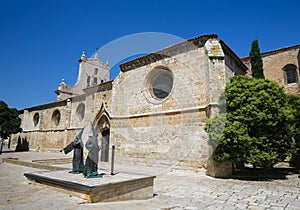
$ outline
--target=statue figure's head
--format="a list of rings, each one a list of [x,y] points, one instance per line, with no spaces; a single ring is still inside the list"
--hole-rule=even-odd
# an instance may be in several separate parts
[[[98,145],[97,140],[96,142],[93,136],[89,136],[85,146],[88,151],[90,151],[94,149],[94,148],[98,148]]]
[[[84,128],[83,128],[75,138],[74,140],[74,144],[82,144],[82,136]]]
[[[98,138],[98,134],[97,130],[93,127],[92,128],[93,132],[93,136],[96,140]]]
[[[98,133],[96,129],[91,125],[91,131],[93,131],[89,133],[89,136],[85,146],[87,150],[91,151],[94,150],[99,150],[98,141]]]

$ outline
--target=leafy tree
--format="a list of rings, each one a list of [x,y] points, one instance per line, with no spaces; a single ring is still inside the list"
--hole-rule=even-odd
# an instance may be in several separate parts
[[[297,149],[298,149],[296,154],[293,154],[292,159],[292,163],[299,171],[300,167],[300,111],[299,113],[300,107],[300,95],[290,94],[288,96],[289,104],[294,108],[295,112],[295,117],[294,121],[295,127],[294,134],[294,138],[296,145]]]
[[[5,102],[1,101],[0,102],[0,137],[3,139],[5,139],[9,137],[10,135],[21,131],[20,126],[21,120],[19,117],[18,111],[14,108],[9,108]]]
[[[294,126],[295,124],[294,137],[295,141],[298,149],[299,147],[300,149],[300,111],[299,113],[300,107],[300,95],[292,94],[288,94],[288,101],[291,106],[295,111]]]
[[[258,42],[258,40],[257,39],[252,42],[250,54],[251,67],[252,73],[252,77],[260,79],[264,79],[263,67],[263,63],[262,59]]]
[[[288,97],[285,93],[283,88],[276,83],[268,80],[251,78],[243,76],[231,77],[231,82],[226,85],[225,92],[220,98],[220,105],[224,108],[226,102],[226,113],[218,115],[208,122],[205,128],[208,133],[210,138],[209,142],[213,147],[214,151],[211,157],[217,161],[232,161],[235,163],[252,163],[254,167],[258,166],[266,168],[271,166],[278,162],[283,161],[286,157],[294,152],[295,146],[293,139],[294,124],[295,118],[295,111],[288,102]]]

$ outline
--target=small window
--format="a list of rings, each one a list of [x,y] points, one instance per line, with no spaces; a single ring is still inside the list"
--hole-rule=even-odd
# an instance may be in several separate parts
[[[296,83],[298,82],[298,78],[296,68],[297,67],[291,64],[288,65],[284,68],[286,76],[286,80],[288,84],[292,83]]]
[[[85,105],[82,103],[80,103],[77,108],[76,113],[76,114],[81,121],[84,117],[85,113]]]
[[[98,81],[96,77],[95,76],[93,83],[95,85],[96,85]]]
[[[53,113],[52,117],[52,121],[55,125],[59,125],[61,117],[61,115],[59,110],[55,110]]]
[[[39,113],[35,113],[33,118],[34,126],[37,126],[39,122]]]
[[[87,76],[87,85],[85,86],[90,87],[90,78],[91,80],[90,76]]]
[[[97,75],[98,73],[98,68],[95,68],[94,71],[94,75]]]

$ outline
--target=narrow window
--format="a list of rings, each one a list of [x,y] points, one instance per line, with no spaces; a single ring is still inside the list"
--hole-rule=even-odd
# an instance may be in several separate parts
[[[39,122],[39,113],[35,113],[33,118],[34,126],[38,126],[37,125]]]
[[[52,117],[52,121],[55,125],[59,125],[61,117],[61,115],[59,111],[60,110],[55,110],[53,113]]]
[[[97,78],[95,76],[94,79],[93,84],[96,85],[97,83]]]
[[[90,76],[87,76],[87,87],[90,87]]]
[[[94,71],[94,75],[97,75],[98,73],[98,68],[95,68]]]
[[[85,105],[82,103],[80,103],[77,108],[76,113],[79,119],[82,120],[84,118],[85,112]]]

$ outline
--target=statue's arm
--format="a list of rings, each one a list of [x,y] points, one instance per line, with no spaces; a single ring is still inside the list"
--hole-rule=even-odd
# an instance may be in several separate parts
[[[64,153],[67,154],[73,150],[73,147],[72,142],[64,148],[63,149]]]

